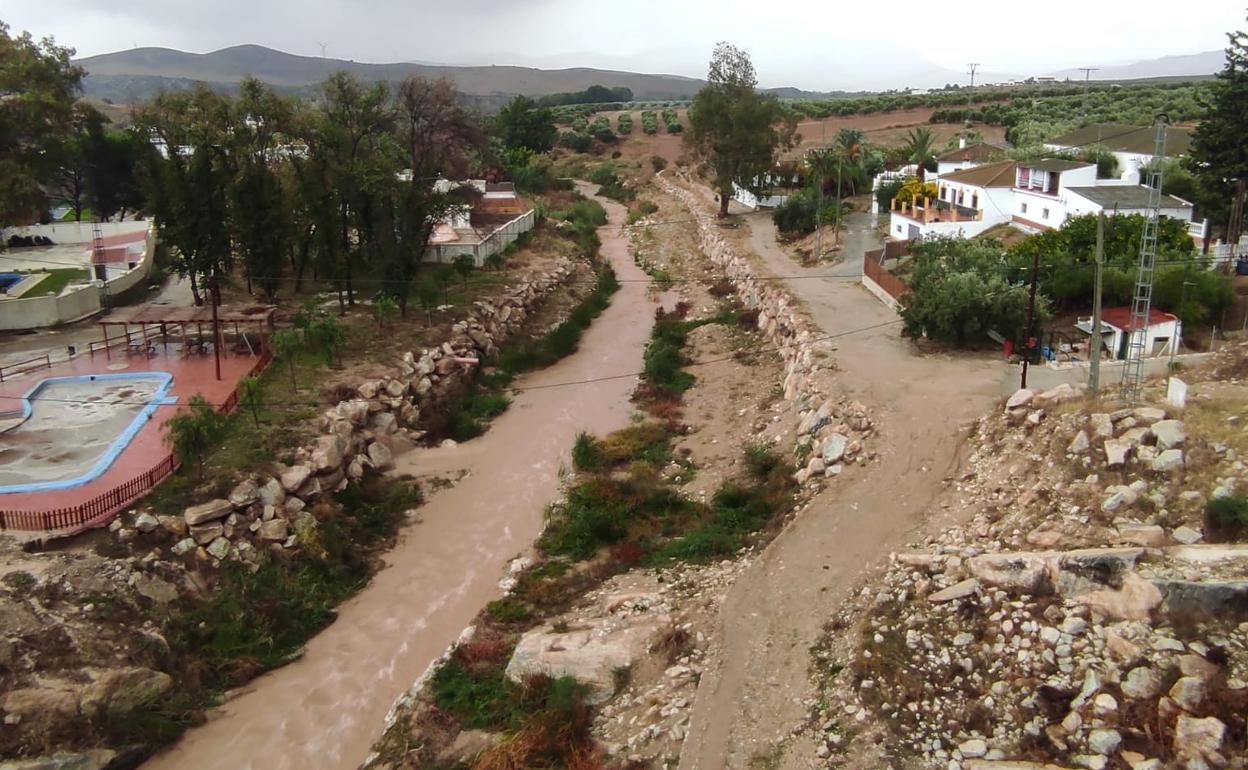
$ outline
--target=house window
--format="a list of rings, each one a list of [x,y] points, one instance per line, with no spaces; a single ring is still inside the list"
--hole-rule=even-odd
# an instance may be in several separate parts
[[[896,227],[896,231],[897,233],[901,233],[902,231],[902,227],[901,225],[897,225]]]
[[[971,207],[975,209],[979,209],[978,202],[979,204],[978,198],[978,194],[974,193],[972,196],[972,202]]]
[[[1020,213],[1024,214],[1028,213],[1028,205],[1025,201],[1020,204]]]
[[[1046,220],[1049,219],[1050,214],[1050,210],[1048,208],[1044,208],[1042,211],[1042,218]]]

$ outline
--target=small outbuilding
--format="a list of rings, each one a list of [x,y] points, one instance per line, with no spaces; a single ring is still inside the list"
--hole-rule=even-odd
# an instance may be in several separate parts
[[[1141,329],[1139,323],[1133,323],[1131,307],[1116,307],[1103,309],[1099,338],[1112,359],[1126,359],[1132,339],[1143,342],[1145,357],[1168,355],[1181,334],[1181,323],[1175,315],[1151,307],[1147,325]],[[1094,338],[1092,317],[1078,319],[1076,329]]]

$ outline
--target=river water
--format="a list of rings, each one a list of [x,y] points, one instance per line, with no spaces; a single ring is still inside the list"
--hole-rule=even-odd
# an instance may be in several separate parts
[[[363,591],[340,607],[338,619],[308,643],[303,658],[254,680],[243,693],[211,712],[207,723],[188,732],[179,743],[145,763],[145,770],[289,770],[308,768],[332,770],[356,768],[379,736],[389,707],[456,638],[486,603],[500,595],[498,584],[509,560],[528,551],[540,530],[544,509],[557,495],[560,466],[569,465],[570,448],[578,430],[603,434],[627,424],[635,378],[628,375],[639,371],[656,304],[646,296],[645,274],[634,265],[621,230],[624,207],[605,200],[611,223],[600,230],[602,252],[624,282],[609,306],[585,333],[578,352],[551,367],[516,381],[524,389],[484,436],[452,449],[419,449],[397,458],[396,472],[420,475],[464,469],[469,474],[453,487],[432,494],[419,512],[423,523],[408,526],[386,560],[386,565]],[[565,385],[605,377],[612,378],[586,384]]]

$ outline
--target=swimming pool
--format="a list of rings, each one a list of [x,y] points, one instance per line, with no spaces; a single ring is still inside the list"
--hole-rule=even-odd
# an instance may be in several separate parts
[[[167,396],[173,376],[165,372],[113,373],[45,378],[23,395],[18,409],[21,422],[0,435],[0,494],[69,489],[89,482],[106,472],[161,405],[175,403],[177,398]]]

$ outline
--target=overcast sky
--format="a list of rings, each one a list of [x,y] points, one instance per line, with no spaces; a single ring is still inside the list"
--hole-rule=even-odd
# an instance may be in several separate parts
[[[701,76],[712,45],[725,39],[751,51],[763,86],[793,85],[811,89],[872,87],[933,65],[949,70],[950,79],[964,78],[967,61],[981,62],[983,72],[1034,75],[1069,67],[1121,63],[1224,48],[1226,31],[1245,28],[1245,7],[1239,0],[1187,0],[1178,6],[1151,0],[1049,0],[1043,3],[889,0],[871,2],[704,0],[440,0],[79,0],[0,0],[0,19],[37,37],[49,35],[85,56],[139,46],[162,46],[201,53],[248,42],[306,55],[321,55],[323,43],[328,57],[375,62],[410,61],[457,64],[518,64],[546,67],[589,66]]]

